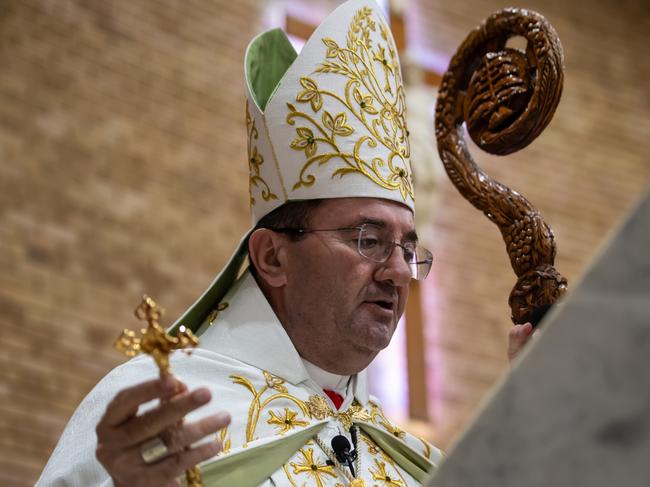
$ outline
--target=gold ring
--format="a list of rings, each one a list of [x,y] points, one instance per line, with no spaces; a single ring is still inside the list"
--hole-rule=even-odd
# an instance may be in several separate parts
[[[167,447],[161,438],[157,437],[143,443],[140,447],[140,453],[143,460],[146,464],[154,463],[158,461],[167,455],[168,451]]]

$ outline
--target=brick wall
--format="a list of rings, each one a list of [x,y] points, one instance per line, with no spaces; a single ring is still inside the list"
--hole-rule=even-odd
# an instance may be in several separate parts
[[[247,41],[263,28],[264,4],[250,0],[234,2],[153,0],[104,2],[85,0],[6,0],[0,3],[0,324],[5,345],[0,348],[0,485],[33,485],[71,412],[96,381],[122,359],[109,345],[123,326],[135,326],[131,311],[144,291],[154,296],[166,308],[169,321],[190,304],[224,262],[248,224],[242,62]],[[548,15],[564,41],[567,67],[565,93],[556,117],[540,140],[520,153],[504,159],[476,155],[487,171],[536,202],[557,233],[560,269],[574,282],[609,230],[650,179],[650,166],[642,157],[648,153],[648,50],[645,40],[649,17],[642,2],[600,2],[597,8],[579,3],[535,0],[527,5]],[[428,355],[433,438],[445,447],[504,368],[505,337],[509,326],[506,298],[514,281],[497,231],[443,180],[439,184],[441,207],[432,221],[437,262],[425,288],[428,317]],[[494,0],[454,2],[412,0],[408,16],[414,42],[447,56],[478,21],[500,5]]]
[[[75,406],[103,374],[124,359],[110,347],[122,327],[137,325],[131,313],[143,291],[152,295],[166,308],[169,321],[194,300],[224,262],[248,224],[242,56],[248,39],[262,28],[256,2],[139,2],[57,1],[3,1],[0,5],[0,321],[5,343],[0,352],[0,485],[32,485]]]

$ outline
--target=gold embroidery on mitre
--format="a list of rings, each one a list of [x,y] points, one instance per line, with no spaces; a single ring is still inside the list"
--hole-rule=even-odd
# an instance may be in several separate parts
[[[248,141],[249,184],[250,202],[252,207],[256,201],[253,195],[253,187],[260,188],[262,198],[266,201],[277,199],[277,195],[274,194],[265,180],[260,175],[260,167],[264,162],[264,157],[258,152],[257,145],[254,144],[254,140],[257,140],[259,136],[258,131],[255,125],[255,121],[249,111],[248,101],[246,104],[246,122]]]
[[[326,60],[317,66],[316,73],[347,77],[343,95],[319,87],[315,80],[307,76],[300,79],[302,90],[296,95],[296,102],[310,105],[300,112],[292,103],[286,103],[289,111],[286,119],[288,124],[296,126],[296,136],[289,146],[293,149],[304,152],[306,160],[292,189],[312,186],[317,178],[309,172],[314,165],[322,166],[333,161],[340,162],[334,167],[331,177],[343,177],[352,173],[361,174],[382,188],[399,191],[403,199],[414,199],[412,175],[409,161],[410,153],[406,115],[405,96],[395,48],[381,19],[373,20],[371,8],[363,7],[357,11],[348,29],[347,43],[344,47],[331,38],[322,38],[326,48]],[[377,148],[387,153],[385,157],[376,156],[370,160],[360,155],[364,145],[371,150]],[[325,110],[319,114],[326,98],[331,100],[333,106],[338,106],[342,111],[336,113]],[[341,139],[355,137],[352,151],[342,151]],[[370,32],[376,32],[377,24],[384,42],[380,41],[374,47]],[[360,124],[360,133],[347,123],[347,116],[353,116]],[[312,113],[306,113],[310,107]]]

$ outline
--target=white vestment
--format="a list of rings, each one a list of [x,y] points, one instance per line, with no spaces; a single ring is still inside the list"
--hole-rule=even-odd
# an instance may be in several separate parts
[[[358,432],[357,447],[359,458],[355,463],[358,477],[363,478],[367,485],[420,485],[441,461],[441,452],[426,442],[403,431],[388,420],[375,400],[368,395],[365,370],[350,378],[342,406],[339,411],[312,377],[252,276],[247,271],[225,297],[218,315],[212,314],[199,331],[201,344],[190,356],[176,351],[171,358],[172,372],[190,388],[207,387],[212,393],[212,402],[187,416],[189,422],[224,409],[232,415],[232,424],[218,434],[224,445],[224,451],[200,466],[205,485],[324,486],[347,486],[350,482],[350,470],[337,462],[330,448],[332,437],[341,434],[351,439],[350,426],[355,425]],[[103,378],[82,402],[66,427],[36,486],[113,486],[107,473],[95,458],[96,440],[95,428],[110,401],[118,390],[157,377],[158,372],[151,357],[139,356],[116,368]]]

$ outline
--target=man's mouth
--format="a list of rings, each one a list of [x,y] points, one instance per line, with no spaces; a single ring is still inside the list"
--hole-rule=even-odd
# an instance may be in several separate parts
[[[376,305],[384,309],[389,311],[393,311],[395,306],[394,302],[393,301],[383,300],[376,300],[374,301],[367,301],[368,303]]]

